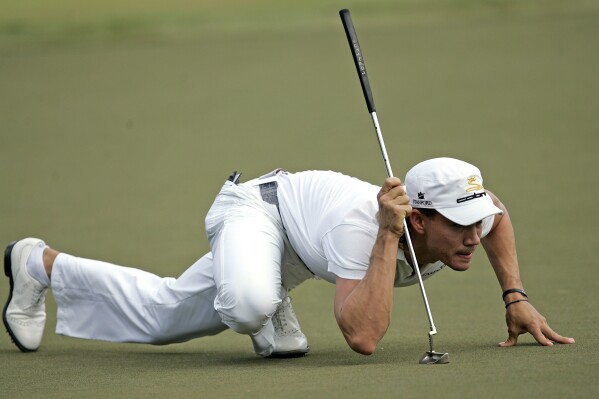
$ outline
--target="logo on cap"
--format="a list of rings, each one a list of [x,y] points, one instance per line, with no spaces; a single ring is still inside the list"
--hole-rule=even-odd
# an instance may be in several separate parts
[[[418,199],[412,199],[412,204],[416,206],[431,206],[433,205],[432,201],[423,199],[425,198],[425,194],[423,192],[419,192],[417,193]]]
[[[478,183],[477,178],[476,176],[471,176],[467,178],[467,182],[469,186],[470,187],[466,188],[466,192],[470,192],[475,191],[482,190],[483,188],[482,184]]]
[[[416,206],[431,206],[433,205],[432,201],[428,200],[425,200],[425,194],[422,192],[418,192],[417,195],[418,199],[412,199],[412,204]]]
[[[472,200],[483,197],[487,195],[486,192],[481,192],[483,193],[474,193],[468,196],[460,198],[457,199],[456,202],[459,203],[465,202],[471,200]]]
[[[468,186],[465,190],[467,192],[472,192],[484,189],[483,188],[482,184],[479,183],[476,176],[471,176],[467,178],[467,182]],[[481,193],[474,193],[465,197],[459,198],[456,201],[457,203],[461,203],[483,197],[487,195],[484,191]]]

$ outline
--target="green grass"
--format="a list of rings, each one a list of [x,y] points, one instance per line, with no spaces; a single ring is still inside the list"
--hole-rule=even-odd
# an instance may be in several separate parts
[[[516,348],[502,349],[495,345],[506,337],[500,290],[481,250],[468,273],[444,272],[426,283],[437,328],[436,349],[451,353],[448,366],[418,366],[417,360],[427,347],[427,323],[418,287],[396,290],[393,324],[376,354],[368,358],[350,352],[336,326],[332,312],[333,287],[313,280],[293,292],[294,304],[313,351],[303,359],[267,361],[254,357],[248,338],[231,333],[164,347],[83,341],[54,335],[55,303],[49,296],[49,318],[42,347],[36,354],[22,354],[0,333],[0,384],[3,398],[138,397],[383,397],[504,398],[510,396],[595,398],[599,393],[595,377],[598,313],[596,253],[599,246],[599,217],[595,211],[599,170],[596,154],[599,94],[599,13],[593,2],[432,2],[363,2],[241,3],[234,6],[179,1],[141,8],[141,2],[91,2],[71,21],[68,16],[75,2],[55,2],[53,9],[28,6],[35,2],[10,2],[0,14],[0,163],[0,243],[28,235],[44,237],[50,245],[73,254],[134,266],[165,276],[176,276],[208,249],[202,220],[223,179],[236,168],[248,179],[279,166],[292,170],[315,168],[339,170],[378,184],[386,175],[336,10],[350,7],[360,37],[391,162],[398,176],[421,159],[444,155],[465,159],[481,167],[486,187],[497,193],[508,207],[515,224],[523,279],[532,301],[559,333],[577,338],[576,345],[541,348],[527,335]],[[140,26],[107,35],[106,25],[118,19],[139,18]],[[77,24],[92,33],[71,37]],[[1,280],[0,299],[9,293],[5,278]],[[188,26],[171,17],[176,14],[190,17]],[[205,26],[198,22],[206,9],[211,19]],[[23,30],[5,28],[19,20]]]
[[[39,45],[50,46],[131,39],[168,40],[177,40],[207,32],[244,34],[248,32],[315,28],[336,26],[338,22],[331,18],[340,8],[349,8],[360,15],[364,23],[380,23],[382,19],[390,23],[419,23],[419,21],[440,20],[461,15],[482,14],[516,15],[521,14],[546,14],[597,11],[599,4],[588,0],[375,0],[368,1],[360,0],[308,0],[300,2],[267,0],[217,2],[213,0],[196,1],[180,0],[165,2],[151,2],[135,0],[119,1],[111,0],[105,1],[93,0],[82,3],[70,0],[59,0],[51,3],[35,0],[22,0],[4,3],[0,17],[0,51]]]

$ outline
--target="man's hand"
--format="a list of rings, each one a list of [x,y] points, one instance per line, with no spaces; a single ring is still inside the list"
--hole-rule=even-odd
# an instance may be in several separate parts
[[[510,217],[506,208],[494,194],[487,190],[488,195],[492,198],[494,204],[502,210],[504,214],[495,216],[493,226],[490,233],[481,240],[491,264],[496,274],[499,283],[503,291],[512,288],[523,288],[520,277],[519,266],[516,253],[516,246],[513,228]],[[528,302],[523,301],[509,305],[506,312],[506,320],[509,335],[506,341],[499,343],[499,346],[506,347],[517,345],[518,336],[527,332],[531,334],[540,345],[550,346],[556,343],[570,344],[576,342],[571,338],[563,337],[552,330],[547,323],[546,319]],[[511,293],[503,299],[508,303],[518,299],[526,299],[517,293]]]
[[[517,345],[518,336],[527,332],[531,334],[539,344],[546,346],[551,346],[555,343],[570,344],[575,343],[574,338],[563,337],[552,330],[547,323],[546,319],[528,302],[523,301],[510,305],[506,312],[506,321],[508,328],[509,338],[505,341],[498,344],[503,348]]]
[[[377,196],[379,207],[378,222],[381,229],[389,231],[399,238],[404,235],[404,219],[408,216],[412,209],[409,203],[409,198],[406,193],[405,187],[399,178],[391,177],[386,179],[382,187]]]

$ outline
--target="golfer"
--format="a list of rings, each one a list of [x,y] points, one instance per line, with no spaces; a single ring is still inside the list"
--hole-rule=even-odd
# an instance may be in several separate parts
[[[10,281],[10,292],[3,314],[3,321],[14,343],[23,351],[35,351],[40,346],[46,319],[44,302],[47,289],[52,289],[58,307],[56,333],[67,336],[117,342],[168,344],[216,334],[228,328],[249,336],[258,355],[265,357],[300,356],[309,352],[308,342],[293,311],[288,292],[310,278],[320,278],[335,284],[334,315],[345,339],[354,352],[371,355],[389,327],[394,288],[416,284],[418,280],[407,254],[403,227],[406,217],[422,278],[429,278],[446,268],[461,271],[469,269],[475,249],[482,243],[497,277],[505,301],[508,338],[500,346],[516,346],[518,336],[528,332],[542,345],[575,342],[554,332],[530,303],[520,277],[513,229],[507,210],[494,194],[484,189],[480,170],[466,162],[449,158],[438,158],[419,163],[406,174],[405,186],[399,178],[387,178],[380,187],[332,171],[311,171],[292,173],[280,170],[244,183],[239,183],[239,174],[235,173],[226,181],[206,217],[206,232],[212,249],[177,278],[162,278],[141,270],[73,256],[52,249],[39,239],[28,238],[8,244],[5,254],[5,272]]]

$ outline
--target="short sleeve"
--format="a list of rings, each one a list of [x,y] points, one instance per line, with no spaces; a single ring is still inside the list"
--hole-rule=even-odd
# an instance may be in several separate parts
[[[487,217],[482,220],[482,234],[481,238],[487,236],[490,232],[492,228],[494,221],[495,215],[492,215]]]
[[[322,242],[324,253],[328,266],[328,271],[334,274],[338,277],[349,279],[362,279],[365,275],[368,268],[376,233],[369,230],[370,229],[348,224],[341,224],[323,236]]]

